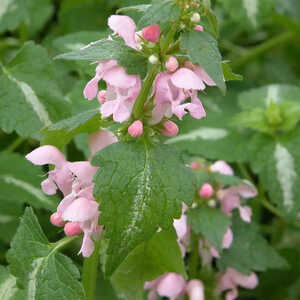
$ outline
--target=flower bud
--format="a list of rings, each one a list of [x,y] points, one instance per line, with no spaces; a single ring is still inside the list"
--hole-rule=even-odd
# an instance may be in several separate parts
[[[216,206],[216,200],[212,199],[211,198],[208,202],[208,206],[212,208],[215,208]]]
[[[139,120],[137,120],[131,124],[128,129],[128,133],[133,137],[138,137],[142,135],[143,133],[143,123]]]
[[[190,17],[191,22],[196,23],[200,22],[200,20],[201,18],[199,13],[194,13],[191,17],[191,19]]]
[[[172,72],[173,72],[177,69],[179,65],[177,60],[176,57],[172,56],[170,56],[167,61],[165,65],[165,66],[167,70],[167,71]]]
[[[214,191],[212,187],[209,183],[204,183],[206,184],[203,184],[199,192],[200,197],[205,198],[210,198],[214,193]]]
[[[102,104],[106,101],[106,92],[107,94],[106,90],[103,90],[99,91],[99,92],[97,97],[99,102]]]
[[[148,59],[151,64],[157,64],[159,60],[158,59],[156,55],[151,55]]]
[[[187,294],[189,295],[189,299],[192,300],[203,300],[205,299],[204,290],[204,286],[201,280],[194,279],[190,281],[189,282],[187,285]]]
[[[54,226],[61,227],[65,224],[64,220],[62,218],[60,213],[58,212],[53,213],[50,217],[50,221]]]
[[[161,132],[163,135],[171,137],[172,136],[176,136],[178,133],[179,129],[177,125],[173,122],[169,120],[164,123],[164,125],[165,129],[161,130]]]
[[[195,170],[197,170],[199,167],[198,162],[195,161],[190,163],[190,167]]]
[[[72,236],[79,235],[82,231],[81,226],[80,228],[80,223],[78,222],[70,222],[66,223],[64,227],[64,231],[67,236]]]
[[[194,27],[194,30],[198,31],[203,32],[204,30],[203,26],[199,25],[198,25]]]
[[[155,43],[159,40],[161,32],[160,31],[160,26],[156,24],[152,24],[154,25],[151,25],[142,29],[142,35],[144,39],[150,42]]]

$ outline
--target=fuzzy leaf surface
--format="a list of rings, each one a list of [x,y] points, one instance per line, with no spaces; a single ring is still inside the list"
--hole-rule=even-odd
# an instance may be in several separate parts
[[[136,142],[118,142],[98,152],[92,161],[93,166],[101,166],[94,179],[95,185],[94,193],[97,199],[100,200],[101,220],[106,229],[105,237],[109,240],[107,252],[108,257],[106,261],[105,271],[108,275],[112,274],[125,258],[134,248],[154,235],[158,228],[167,229],[172,226],[173,218],[180,218],[183,201],[188,205],[192,203],[195,190],[194,176],[190,168],[185,167],[177,150],[169,146]]]
[[[38,222],[38,221],[31,208],[27,208],[22,219],[17,232],[11,243],[11,248],[8,252],[7,258],[10,264],[10,270],[14,276],[16,276],[20,285],[25,291],[26,299],[46,300],[55,298],[60,299],[80,300],[84,298],[84,292],[81,284],[79,281],[80,274],[77,268],[69,258],[57,252],[59,246],[49,243]]]

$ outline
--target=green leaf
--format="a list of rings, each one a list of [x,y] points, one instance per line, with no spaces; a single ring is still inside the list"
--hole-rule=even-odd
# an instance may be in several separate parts
[[[243,80],[243,76],[238,74],[233,73],[228,61],[223,61],[222,64],[222,70],[226,81],[239,81]]]
[[[151,6],[149,6],[146,10],[144,14],[139,21],[138,26],[139,29],[150,25],[155,24],[169,23],[177,20],[180,16],[180,8],[176,1],[172,0],[152,0]]]
[[[145,13],[148,8],[150,8],[151,5],[147,4],[140,4],[142,5],[137,5],[125,7],[119,8],[116,12],[119,14],[125,14],[123,13],[127,14],[127,13],[132,11],[141,13]]]
[[[11,244],[11,248],[8,252],[7,258],[10,264],[10,270],[14,276],[16,276],[20,285],[24,288],[26,295],[26,299],[44,300],[56,298],[57,299],[79,300],[84,298],[84,292],[79,279],[80,274],[77,268],[69,258],[56,251],[65,244],[66,239],[54,244],[49,243],[40,226],[36,217],[31,208],[27,208],[22,219],[17,232]]]
[[[32,42],[28,42],[23,47],[11,61],[4,67],[2,65],[3,73],[0,77],[0,127],[7,133],[11,133],[14,129],[20,136],[27,137],[37,134],[40,129],[68,116],[70,109],[68,102],[65,100],[56,83],[54,70],[52,62],[47,55],[46,50]]]
[[[0,33],[7,30],[11,31],[15,29],[19,26],[21,22],[24,22],[30,34],[33,34],[40,30],[51,16],[53,12],[53,5],[50,0],[39,0],[38,6],[36,0],[29,0],[25,1],[21,0],[1,0],[0,23]]]
[[[275,84],[253,89],[239,94],[239,105],[243,110],[247,110],[256,108],[260,108],[265,109],[269,107],[271,103],[278,105],[282,103],[287,101],[294,102],[299,102],[300,94],[300,88],[295,86],[289,85],[278,84]]]
[[[181,46],[186,50],[190,60],[193,62],[191,63],[199,64],[207,73],[211,77],[224,95],[226,92],[226,87],[223,75],[222,68],[222,58],[218,48],[217,42],[215,38],[211,35],[205,32],[200,32],[193,30],[195,31],[185,32],[182,37]]]
[[[233,20],[241,26],[245,27],[247,29],[260,27],[265,21],[272,11],[273,5],[274,0],[242,0],[244,1],[238,0],[218,0],[223,5],[225,9]]]
[[[119,40],[113,40],[103,39],[90,44],[86,47],[82,49],[59,55],[56,57],[57,59],[78,60],[88,60],[92,61],[107,60],[112,59],[117,60],[119,65],[123,66],[126,70],[128,74],[139,74],[143,79],[146,74],[147,68],[147,58],[143,56],[138,52],[131,48],[125,45],[123,41]]]
[[[3,266],[0,266],[0,296],[1,300],[20,300],[25,299],[24,296],[23,291],[22,291],[17,287],[16,282],[16,278],[10,274],[8,270]]]
[[[119,293],[120,297],[130,300],[138,300],[143,299],[144,283],[147,281],[151,281],[166,272],[172,272],[181,274],[186,277],[184,264],[179,246],[178,245],[176,232],[172,231],[163,231],[155,234],[152,239],[141,244],[134,249],[122,263],[113,275],[111,279],[114,286]]]
[[[260,233],[257,225],[253,223],[247,223],[241,220],[238,216],[233,217],[233,224],[232,228],[233,234],[233,242],[230,248],[223,251],[221,258],[217,262],[223,271],[227,267],[231,267],[245,274],[249,274],[253,271],[263,271],[270,269],[284,268],[288,266],[286,261],[272,248]]]
[[[218,209],[203,206],[203,207],[195,209],[190,209],[187,213],[188,217],[188,221],[191,225],[194,232],[198,234],[203,234],[206,239],[219,251],[222,250],[222,244],[224,235],[226,231],[231,224],[231,219]]]
[[[0,182],[1,190],[0,199],[6,203],[8,207],[4,207],[0,206],[2,217],[10,219],[9,216],[18,216],[20,212],[20,207],[25,203],[29,204],[37,208],[44,208],[54,211],[56,208],[57,202],[57,198],[53,196],[47,196],[41,191],[40,186],[41,179],[44,175],[41,167],[35,166],[19,154],[6,152],[0,152]]]
[[[276,140],[263,136],[256,135],[251,142],[252,146],[251,165],[254,172],[259,174],[259,176],[265,190],[269,192],[271,201],[276,204],[286,217],[291,218],[296,218],[296,214],[300,212],[300,188],[298,183],[300,179],[300,158],[299,153],[300,129],[295,130],[295,131],[285,135]]]
[[[65,145],[69,143],[73,137],[81,133],[91,133],[96,131],[100,129],[101,121],[101,117],[98,109],[93,109],[74,116],[70,118],[61,121],[48,127],[45,128],[40,132],[44,135],[43,142],[44,145],[53,145],[60,149]]]
[[[135,142],[128,143],[120,142],[111,145],[97,153],[91,163],[96,166],[101,166],[94,179],[95,183],[95,196],[100,201],[101,221],[105,228],[105,237],[109,240],[108,249],[108,256],[105,267],[105,273],[110,275],[136,246],[152,237],[159,227],[166,230],[173,225],[173,218],[180,218],[183,200],[188,206],[192,203],[195,191],[194,175],[190,168],[185,167],[178,152],[170,146]]]

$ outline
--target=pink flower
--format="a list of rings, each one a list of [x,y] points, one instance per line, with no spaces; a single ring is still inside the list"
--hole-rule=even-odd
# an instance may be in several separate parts
[[[158,41],[160,37],[160,26],[156,24],[152,24],[154,25],[151,25],[142,29],[142,35],[144,39],[150,42],[154,43],[158,42]]]
[[[255,273],[251,273],[250,275],[246,275],[242,274],[234,269],[228,267],[225,273],[225,274],[220,275],[219,280],[219,289],[222,293],[222,291],[230,290],[226,295],[226,300],[232,300],[236,299],[238,295],[238,291],[237,287],[240,286],[244,288],[251,289],[255,289],[258,284],[258,279]]]
[[[199,280],[195,279],[192,279],[194,280],[189,281],[186,288],[188,296],[189,296],[189,300],[205,300],[204,287],[203,282]]]
[[[64,227],[64,231],[67,236],[72,236],[79,235],[82,231],[81,226],[80,228],[80,223],[76,222],[70,222],[66,223]]]
[[[89,136],[88,141],[89,147],[91,151],[91,153],[90,158],[94,156],[97,152],[109,145],[118,141],[117,137],[110,131],[105,129],[99,129],[101,130],[95,132]]]
[[[198,162],[195,161],[190,163],[190,167],[194,170],[198,170],[199,166]]]
[[[161,133],[166,136],[170,137],[175,136],[178,134],[179,129],[177,125],[175,125],[177,124],[169,120],[164,123],[164,129],[161,130]]]
[[[203,26],[199,25],[195,26],[194,30],[198,31],[203,32],[204,30]]]
[[[146,282],[145,285],[145,289],[149,289],[151,290],[148,296],[148,300],[153,300],[157,299],[157,294],[162,297],[169,297],[169,299],[174,300],[178,297],[183,296],[185,292],[186,284],[185,280],[184,279],[181,275],[174,273],[165,273],[165,274],[159,277],[155,280],[151,282]]]
[[[225,161],[220,160],[218,161],[217,161],[209,167],[212,172],[215,172],[226,175],[234,175],[234,173],[232,169]]]
[[[215,85],[208,75],[204,71],[200,66],[195,66],[191,63],[186,65],[191,68],[184,67],[179,69],[173,74],[166,72],[157,75],[154,86],[155,98],[155,106],[153,112],[151,123],[154,124],[159,123],[164,116],[169,118],[174,114],[181,120],[188,110],[192,117],[199,119],[205,117],[206,114],[201,102],[198,98],[197,91],[206,89],[204,82],[209,85]],[[182,103],[189,98],[191,98],[191,103]]]
[[[88,82],[84,90],[84,97],[90,100],[96,97],[98,92],[98,82],[102,79],[107,83],[107,90],[105,94],[105,100],[100,109],[102,116],[105,117],[113,116],[114,121],[121,123],[129,118],[136,99],[141,88],[141,81],[139,75],[128,75],[123,67],[120,67],[115,60],[100,61],[96,69],[96,74],[94,78]],[[101,95],[100,100],[103,99]]]
[[[207,198],[209,198],[213,196],[214,192],[214,190],[212,186],[208,183],[204,183],[199,191],[199,193],[200,197]]]
[[[50,217],[50,222],[55,226],[60,227],[64,226],[65,223],[63,219],[62,218],[60,213],[56,212],[57,213],[53,213]]]
[[[166,69],[168,70],[166,71],[172,72],[176,71],[179,65],[178,61],[177,61],[176,57],[172,56],[170,56],[167,61],[165,65]]]
[[[245,198],[249,198],[254,197],[257,195],[257,191],[255,187],[249,182],[244,182],[246,183],[238,186],[235,186],[225,189],[218,191],[217,195],[219,200],[221,204],[221,208],[223,212],[230,216],[232,215],[232,210],[236,208],[238,208],[240,213],[241,218],[246,222],[250,222],[251,220],[251,216],[252,212],[250,207],[246,206],[241,206],[240,201],[241,203],[241,197]]]
[[[123,38],[126,44],[130,47],[131,47],[135,49],[137,48],[137,44],[135,35],[136,31],[136,25],[134,21],[129,17],[127,16],[117,15],[113,15],[109,17],[108,22],[109,27],[117,34],[122,38]]]
[[[106,90],[103,90],[99,91],[99,92],[97,96],[98,100],[100,104],[104,104],[104,103],[106,100],[106,92],[107,94]]]
[[[139,120],[134,121],[131,125],[130,125],[128,129],[128,133],[133,137],[138,137],[142,135],[143,133],[143,123]]]

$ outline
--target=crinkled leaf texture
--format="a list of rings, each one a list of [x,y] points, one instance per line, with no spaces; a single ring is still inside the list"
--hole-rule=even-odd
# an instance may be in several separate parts
[[[70,114],[70,105],[64,98],[57,84],[54,67],[52,62],[48,56],[46,50],[40,46],[35,45],[33,42],[27,42],[19,51],[13,59],[4,67],[2,66],[3,72],[0,78],[0,126],[5,132],[10,133],[15,130],[20,136],[27,137],[37,133],[42,127],[51,125],[51,124],[69,116]]]
[[[17,232],[11,243],[11,249],[8,251],[7,258],[10,264],[10,271],[16,277],[21,288],[25,290],[26,299],[44,300],[49,299],[58,299],[79,300],[84,299],[84,293],[83,288],[79,280],[80,275],[78,269],[68,257],[57,252],[60,244],[50,244],[44,234],[32,209],[27,207]]]
[[[192,170],[183,164],[179,153],[171,146],[155,144],[150,144],[146,142],[119,142],[107,147],[96,154],[91,163],[96,166],[101,166],[94,179],[95,185],[94,194],[100,202],[101,222],[105,227],[105,236],[108,240],[107,257],[104,268],[107,275],[111,275],[131,251],[141,243],[151,238],[159,228],[167,229],[172,226],[173,218],[180,218],[183,202],[189,205],[192,203],[195,191],[194,176]]]
[[[137,51],[125,45],[124,41],[118,40],[113,40],[103,39],[91,43],[85,47],[71,52],[59,55],[56,57],[57,59],[76,60],[88,60],[92,61],[107,60],[117,60],[119,65],[123,66],[128,74],[139,74],[142,78],[146,75],[147,67],[147,58],[142,55]]]
[[[272,248],[260,233],[257,225],[253,223],[247,223],[242,221],[236,214],[233,219],[233,224],[232,228],[233,234],[233,242],[230,248],[225,250],[224,251],[221,257],[217,262],[223,271],[227,267],[231,267],[245,274],[249,274],[253,271],[264,271],[268,269],[275,269],[288,267],[287,262],[278,254],[274,248]]]
[[[169,231],[162,231],[155,234],[151,240],[142,243],[133,250],[118,268],[111,278],[113,285],[119,293],[122,298],[130,300],[139,300],[143,299],[144,282],[151,281],[155,279],[166,272],[174,272],[186,276],[185,271],[184,264],[179,246],[178,245],[176,232],[173,230]]]
[[[150,25],[155,24],[169,23],[176,20],[180,17],[180,8],[176,1],[172,0],[152,0],[151,4],[152,5],[147,7],[144,14],[139,21],[138,26],[139,29]]]
[[[206,32],[200,32],[195,30],[193,31],[185,32],[182,37],[181,45],[187,52],[189,58],[191,62],[195,64],[199,64],[207,73],[211,77],[224,95],[226,92],[226,87],[222,69],[222,58],[218,48],[218,45],[216,40],[213,36]]]
[[[227,228],[231,225],[231,219],[218,209],[214,208],[206,207],[201,207],[197,209],[192,209],[187,212],[189,222],[192,226],[192,228],[197,234],[202,233],[206,239],[215,247],[220,251],[222,248],[223,237],[226,232]]]
[[[100,129],[101,121],[100,112],[99,114],[99,109],[95,109],[86,111],[52,125],[43,129],[42,134],[44,133],[43,144],[48,144],[53,145],[59,148],[61,148],[65,145],[70,142],[73,137],[81,133],[91,133],[96,131]]]

